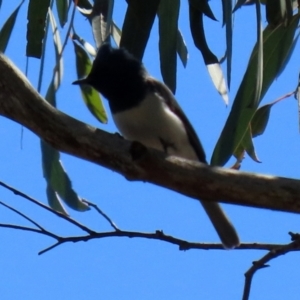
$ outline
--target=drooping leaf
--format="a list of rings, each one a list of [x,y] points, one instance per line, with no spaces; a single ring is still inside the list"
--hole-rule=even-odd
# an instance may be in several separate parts
[[[84,211],[89,210],[88,206],[76,193],[73,189],[71,181],[68,176],[63,167],[60,160],[60,156],[59,152],[48,144],[41,140],[42,157],[43,167],[43,173],[48,185],[47,191],[50,198],[48,197],[49,205],[53,205],[52,209],[59,209],[59,211],[64,211],[60,201],[54,201],[60,199],[55,198],[53,194],[57,193],[61,199],[62,198],[67,205],[73,209],[79,211]]]
[[[120,44],[122,33],[121,29],[114,23],[116,22],[113,22],[111,28],[111,35],[115,42],[118,47],[120,47]]]
[[[211,19],[215,21],[217,21],[217,20],[214,15],[208,3],[208,0],[189,0],[189,5],[194,7],[196,9],[201,12],[205,15]]]
[[[93,31],[93,35],[98,49],[104,42],[108,41],[110,35],[112,22],[112,14],[113,10],[114,0],[95,0],[91,15],[91,20]]]
[[[127,0],[128,5],[122,29],[122,35],[120,43],[120,47],[124,47],[125,48],[138,59],[142,60],[145,48],[147,44],[148,40],[153,24],[155,17],[157,13],[160,0]]]
[[[257,26],[257,65],[256,82],[255,87],[254,98],[253,102],[255,106],[258,106],[258,104],[261,98],[261,93],[263,77],[263,44],[261,18],[260,4],[257,0],[256,5]]]
[[[225,80],[221,67],[219,63],[214,63],[216,64],[211,64],[207,65],[208,72],[212,80],[214,85],[218,92],[222,97],[224,101],[225,104],[228,105],[229,101],[228,93],[226,85]]]
[[[300,35],[300,31],[297,32],[299,33],[297,33],[295,38],[294,38],[293,42],[290,46],[290,49],[287,51],[285,61],[284,59],[284,63],[281,67],[281,68],[278,73],[277,77],[279,77],[284,70],[286,66],[287,64],[288,66],[288,64],[296,46]]]
[[[62,45],[60,37],[58,28],[53,14],[51,9],[49,7],[49,18],[53,34],[53,39],[54,47],[55,51],[56,63],[54,70],[54,78],[53,82],[56,90],[57,90],[61,83],[63,75],[63,66],[62,49]]]
[[[205,36],[203,20],[203,13],[202,13],[197,9],[190,5],[189,8],[189,19],[192,36],[195,46],[201,51],[204,61],[206,65],[211,64],[218,63],[218,60],[216,56],[212,53],[207,44]]]
[[[24,1],[25,0],[23,0],[17,7],[5,22],[0,31],[0,52],[4,53],[8,44],[12,31],[14,27],[17,16],[20,8]],[[0,6],[1,8],[1,4]]]
[[[287,24],[292,17],[293,13],[293,5],[291,0],[267,0],[266,3],[266,17],[268,24],[274,27],[275,27],[280,24],[283,23]]]
[[[59,197],[58,193],[54,191],[50,184],[48,182],[46,188],[46,193],[49,206],[56,211],[63,213],[64,215],[68,215],[68,214],[62,203],[61,199]]]
[[[32,57],[40,58],[42,54],[42,49],[43,41],[45,37],[45,26],[48,9],[50,4],[50,0],[30,0],[29,3],[27,18],[28,20],[27,28],[27,32],[26,39],[27,37],[26,54],[27,56]]]
[[[207,44],[204,31],[203,17],[203,13],[191,5],[190,4],[189,9],[190,27],[194,43],[196,47],[200,50],[214,85],[219,93],[221,94],[226,104],[228,103],[228,95],[224,77],[218,60],[216,56],[212,53]]]
[[[233,13],[243,5],[244,5],[247,0],[238,0],[233,10]]]
[[[160,63],[160,67],[162,76],[165,83],[172,91],[175,95],[176,87],[177,59],[177,43],[178,21],[180,4],[180,0],[161,0],[159,6],[158,10],[159,24],[159,43]]]
[[[222,0],[223,20],[223,26],[226,26],[226,52],[227,72],[227,84],[229,89],[230,89],[231,79],[231,74],[232,54],[232,30],[233,26],[232,21],[232,1]]]
[[[87,42],[82,38],[79,36],[74,32],[72,36],[72,40],[75,41],[76,41],[86,50],[89,55],[90,53],[90,55],[95,57],[97,53],[97,51],[91,44]]]
[[[56,0],[56,4],[59,20],[61,28],[62,27],[67,23],[68,17],[69,0]]]
[[[89,86],[85,85],[80,85],[82,97],[85,103],[90,111],[99,121],[103,123],[107,123],[107,116],[101,99],[99,94],[96,90]],[[76,66],[78,78],[82,78],[87,76],[91,70],[92,64],[86,51],[82,47],[78,45],[73,40],[74,49],[76,57]]]
[[[179,29],[178,28],[177,35],[177,52],[184,67],[186,67],[188,58],[188,50],[184,39]]]
[[[255,101],[255,95],[258,53],[257,45],[255,46],[249,61],[249,63],[241,84],[239,88],[229,116],[213,153],[212,162],[213,165],[224,165],[238,146],[242,139],[257,108],[259,103],[278,74],[284,65],[286,60],[289,55],[299,20],[299,16],[295,15],[288,26],[280,25],[274,29],[269,26],[267,26],[263,33],[263,82],[259,101]]]

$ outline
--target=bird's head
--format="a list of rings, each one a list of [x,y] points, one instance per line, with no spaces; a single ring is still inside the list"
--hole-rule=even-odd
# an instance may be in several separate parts
[[[124,49],[114,49],[108,44],[104,44],[99,50],[93,63],[91,71],[86,78],[72,82],[77,85],[87,84],[93,87],[110,101],[122,98],[122,94],[128,94],[135,90],[137,85],[139,85],[144,79],[146,72],[141,62]]]

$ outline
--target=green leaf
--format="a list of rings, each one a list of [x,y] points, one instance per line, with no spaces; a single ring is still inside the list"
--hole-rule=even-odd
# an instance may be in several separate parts
[[[72,40],[75,41],[76,41],[86,50],[88,54],[94,57],[96,56],[97,52],[97,51],[91,44],[87,42],[82,38],[79,36],[74,32],[72,36]]]
[[[69,0],[56,0],[56,4],[59,20],[61,27],[65,27],[63,26],[67,23],[68,17]]]
[[[179,29],[178,28],[177,35],[177,44],[176,46],[177,52],[184,67],[186,67],[188,58],[188,50],[184,39]]]
[[[122,35],[120,43],[120,47],[124,47],[125,48],[138,59],[142,60],[143,56],[149,37],[153,24],[155,18],[157,13],[160,0],[127,0],[128,5],[122,29]]]
[[[76,193],[73,189],[71,181],[68,176],[63,167],[60,160],[60,156],[59,152],[46,143],[41,139],[42,158],[43,166],[43,173],[48,185],[51,187],[52,191],[47,188],[47,195],[51,196],[49,200],[49,205],[53,204],[56,206],[51,208],[60,207],[55,201],[53,197],[53,193],[57,193],[64,201],[68,206],[75,210],[80,211],[84,211],[89,210],[89,208]]]
[[[80,85],[82,97],[85,103],[90,111],[99,121],[103,123],[107,123],[107,117],[106,112],[99,94],[96,90],[91,87],[87,85]],[[92,64],[86,51],[82,47],[78,45],[73,40],[74,49],[76,57],[76,66],[78,78],[82,78],[87,76],[91,70]]]
[[[290,0],[267,0],[266,3],[266,17],[268,24],[274,27],[282,23],[286,23],[292,18],[293,12],[293,8],[292,1]]]
[[[20,8],[24,1],[25,0],[23,0],[13,12],[10,16],[6,21],[0,31],[0,52],[4,53],[8,44],[12,31],[14,27],[17,16]],[[1,2],[0,5],[1,7]]]
[[[62,45],[60,37],[58,28],[53,14],[51,9],[49,7],[49,19],[50,21],[53,34],[53,38],[55,53],[56,60],[56,64],[54,70],[54,80],[53,80],[56,91],[58,89],[61,83],[63,75],[63,68],[62,49]]]
[[[223,27],[225,24],[226,28],[226,51],[227,71],[227,81],[228,87],[230,90],[231,78],[231,74],[232,54],[232,26],[233,28],[232,21],[232,2],[227,0],[222,0],[223,20]]]
[[[176,87],[177,58],[177,44],[178,22],[180,4],[180,0],[161,0],[158,10],[159,24],[159,42],[160,64],[161,71],[163,79],[166,84],[172,91],[175,95]]]
[[[42,162],[43,170],[43,174],[48,186],[47,187],[48,204],[54,209],[57,209],[65,213],[65,211],[57,195],[64,200],[67,205],[72,208],[79,211],[85,211],[89,209],[88,207],[76,193],[73,189],[71,181],[68,176],[63,167],[60,160],[60,155],[58,151],[42,140],[41,139]],[[52,80],[47,91],[45,99],[52,105],[55,106],[56,104],[56,88]]]
[[[243,5],[244,5],[247,0],[238,0],[233,10],[233,13]]]
[[[257,26],[257,66],[256,81],[254,98],[253,102],[255,106],[258,106],[258,104],[261,98],[261,94],[263,78],[263,47],[262,32],[261,19],[260,4],[257,0],[256,5]]]
[[[203,18],[203,13],[202,13],[197,9],[190,5],[189,8],[189,19],[192,36],[195,46],[201,51],[204,61],[206,65],[218,63],[218,60],[216,56],[211,52],[207,44],[204,31]]]
[[[263,134],[265,130],[268,123],[269,118],[271,109],[272,107],[275,103],[270,103],[272,104],[267,104],[259,108],[255,113],[251,121],[252,136],[253,138]]]
[[[47,183],[46,192],[47,197],[49,206],[56,211],[63,213],[64,215],[68,215],[68,214],[63,205],[60,198],[59,199],[58,193],[53,190],[50,184]]]
[[[110,36],[110,30],[112,23],[112,17],[114,2],[113,0],[94,0],[94,4],[90,18],[91,18],[92,27],[93,31],[93,35],[96,42],[97,48],[99,48],[104,42],[108,41],[108,40]]]
[[[194,7],[194,8],[198,10],[205,15],[215,21],[217,21],[217,20],[214,15],[209,5],[208,4],[208,0],[189,0],[189,5]]]
[[[295,15],[288,26],[281,25],[273,29],[268,25],[263,32],[263,81],[259,101],[256,101],[255,96],[258,53],[257,45],[255,46],[249,61],[248,66],[234,101],[232,109],[215,148],[212,158],[212,165],[224,165],[238,146],[242,139],[257,108],[259,103],[278,74],[284,65],[289,54],[295,33],[299,20],[299,15]]]
[[[26,56],[32,57],[41,58],[42,52],[43,41],[45,37],[45,27],[48,10],[50,4],[50,0],[30,0],[29,4],[27,17],[28,21],[27,28],[27,36]]]
[[[253,142],[253,141],[250,128],[248,127],[244,136],[241,144],[243,149],[245,149],[246,153],[256,162],[260,162],[260,161],[257,156]]]

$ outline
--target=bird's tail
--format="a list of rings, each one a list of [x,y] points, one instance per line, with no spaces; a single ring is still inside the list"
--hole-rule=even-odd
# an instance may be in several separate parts
[[[238,235],[234,227],[229,220],[221,207],[218,203],[209,201],[201,201],[201,203],[209,217],[221,240],[224,247],[224,248],[228,249],[232,249],[236,247],[240,244]]]

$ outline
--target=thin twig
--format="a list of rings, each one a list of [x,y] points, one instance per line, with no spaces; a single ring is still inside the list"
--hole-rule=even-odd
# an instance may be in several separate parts
[[[83,198],[83,202],[87,203],[87,204],[95,209],[99,214],[103,216],[116,231],[120,231],[120,230],[114,222],[109,218],[107,214],[106,214],[95,204],[84,199]]]
[[[80,242],[85,242],[94,239],[106,238],[111,237],[117,237],[140,238],[158,240],[170,243],[178,246],[180,251],[184,251],[193,249],[204,250],[225,250],[222,244],[218,243],[205,243],[191,242],[168,235],[164,235],[163,231],[158,230],[154,233],[138,232],[128,231],[118,230],[120,231],[104,232],[98,232],[91,235],[79,236],[62,238],[54,245],[42,251],[44,253],[51,249],[64,243],[73,242],[73,243]],[[278,248],[285,245],[273,244],[244,243],[238,247],[233,250],[271,250],[275,248]]]
[[[36,222],[34,221],[30,218],[16,209],[6,204],[1,201],[0,200],[0,205],[2,205],[9,209],[10,210],[11,210],[17,214],[21,216],[37,227],[41,230],[46,230],[43,227]]]
[[[41,207],[46,210],[59,217],[69,222],[78,227],[84,231],[92,235],[92,234],[96,233],[94,231],[87,227],[83,225],[71,218],[59,212],[54,210],[40,202],[16,189],[0,181],[0,185],[7,189],[11,191],[16,195],[18,195]]]
[[[0,223],[0,227],[5,228],[9,228],[13,229],[26,231],[33,232],[48,236],[53,238],[59,241],[62,239],[64,239],[46,230],[40,230],[38,229],[25,226],[16,225],[12,224],[4,224]]]
[[[250,295],[251,285],[254,274],[259,270],[270,266],[266,264],[269,262],[273,259],[292,251],[299,251],[300,249],[300,239],[298,235],[298,238],[294,241],[288,244],[275,246],[265,255],[260,259],[256,261],[253,262],[253,264],[245,274],[245,281],[243,295],[243,300],[248,300]],[[288,233],[293,237],[296,237],[292,233]]]

